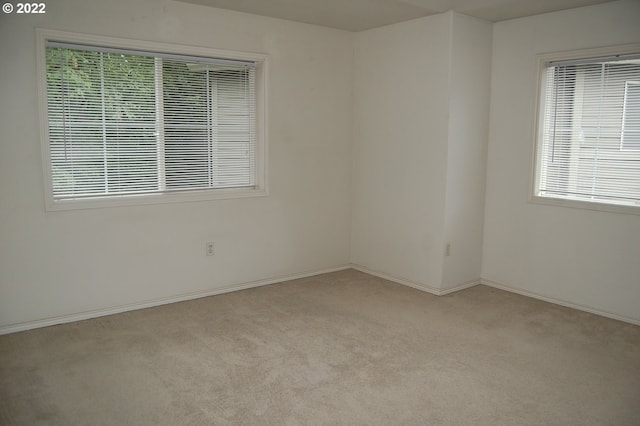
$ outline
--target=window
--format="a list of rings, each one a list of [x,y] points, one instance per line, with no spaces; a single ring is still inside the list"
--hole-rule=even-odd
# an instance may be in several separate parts
[[[534,190],[534,198],[549,200],[569,200],[568,205],[601,208],[607,206],[623,206],[640,207],[640,48],[635,46],[617,51],[598,51],[598,56],[579,56],[587,54],[579,51],[571,55],[551,55],[540,58],[541,67],[540,92]]]
[[[261,130],[263,57],[253,59],[222,56],[219,52],[198,50],[197,55],[168,50],[163,46],[100,38],[96,44],[70,40],[44,34],[42,38],[46,99],[44,156],[46,164],[50,206],[98,204],[126,201],[130,203],[202,199],[256,194],[264,191],[264,136]]]

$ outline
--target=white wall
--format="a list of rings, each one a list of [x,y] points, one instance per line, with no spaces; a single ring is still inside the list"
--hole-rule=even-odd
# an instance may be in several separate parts
[[[452,12],[438,15],[361,32],[356,35],[355,57],[354,158],[352,241],[352,262],[365,270],[437,293],[478,281],[480,277],[491,61],[491,23]],[[445,258],[445,243],[451,243],[451,255]]]
[[[339,267],[349,263],[353,35],[348,32],[225,11],[173,1],[137,0],[59,0],[47,3],[46,15],[23,16],[0,14],[0,186],[0,330],[26,322],[146,302],[260,280]],[[35,27],[270,54],[269,106],[269,197],[258,198],[45,213],[38,127],[35,63]],[[216,241],[216,257],[205,257],[205,241]]]
[[[484,215],[484,202],[488,137],[491,66],[492,24],[486,21],[450,12],[451,26],[450,75],[449,85],[450,109],[449,116],[444,237],[445,244],[450,244],[449,256],[445,257],[441,288],[446,290],[480,280]]]
[[[535,93],[535,55],[539,53],[640,42],[640,1],[622,1],[498,23],[494,27],[492,92],[482,278],[505,287],[640,322],[640,216],[610,213],[533,204],[528,203],[534,133]]]
[[[45,16],[0,15],[0,227],[0,333],[34,321],[143,303],[240,284],[354,264],[430,291],[443,291],[477,279],[482,256],[481,278],[492,284],[640,321],[640,216],[625,215],[538,205],[527,203],[533,137],[535,53],[640,41],[640,2],[626,1],[491,24],[450,12],[356,34],[165,0],[61,0],[48,3]],[[35,26],[47,28],[270,54],[269,143],[270,197],[45,213],[35,83]],[[485,153],[491,26],[493,30],[490,133],[487,166],[482,162]],[[216,241],[216,257],[204,256],[204,242]],[[482,231],[485,167],[487,171],[483,237]],[[444,258],[445,243],[451,243],[451,256]]]
[[[420,286],[438,288],[441,282],[448,122],[449,14],[442,14],[357,33],[355,46],[354,157],[352,215],[352,262],[360,267]]]

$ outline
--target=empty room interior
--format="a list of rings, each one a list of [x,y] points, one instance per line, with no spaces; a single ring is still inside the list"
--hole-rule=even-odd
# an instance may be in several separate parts
[[[425,425],[640,425],[640,2],[636,0],[474,0],[254,0],[53,0],[42,3],[4,3],[0,22],[0,425],[412,424]]]

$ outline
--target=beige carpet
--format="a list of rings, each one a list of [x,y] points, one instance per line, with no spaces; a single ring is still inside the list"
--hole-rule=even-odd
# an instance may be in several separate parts
[[[355,271],[349,270],[249,290],[0,337],[0,423],[4,425],[320,425],[640,425],[640,327],[549,304],[482,286],[439,298]]]

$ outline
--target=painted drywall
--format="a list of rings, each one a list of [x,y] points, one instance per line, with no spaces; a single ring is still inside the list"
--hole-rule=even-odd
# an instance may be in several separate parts
[[[492,24],[452,12],[438,15],[357,33],[355,50],[353,219],[352,224],[352,262],[365,270],[437,293],[480,281],[484,202],[484,190],[488,125]],[[451,245],[450,255],[445,257],[445,245]]]
[[[442,269],[448,117],[448,86],[449,18],[446,13],[357,33],[355,37],[355,57],[352,228],[352,262],[360,267],[427,288],[439,288],[442,276]]]
[[[444,240],[449,246],[449,255],[444,257],[443,275],[441,289],[449,289],[480,281],[483,230],[484,222],[484,203],[489,114],[491,68],[492,24],[486,21],[455,13],[449,12],[451,23],[450,74],[449,85],[449,115]]]
[[[47,14],[35,16],[0,15],[0,253],[0,331],[42,320],[95,311],[100,312],[248,283],[338,267],[350,263],[429,290],[446,290],[475,279],[482,254],[481,276],[487,283],[639,321],[640,279],[640,216],[627,215],[536,205],[527,203],[533,130],[534,92],[534,59],[535,53],[640,41],[639,2],[626,1],[498,23],[494,27],[490,136],[483,238],[481,233],[483,193],[482,134],[486,125],[486,80],[488,24],[452,12],[354,34],[341,31],[170,1],[134,0],[62,0],[47,4]],[[262,53],[270,55],[269,104],[269,197],[45,213],[38,127],[35,63],[35,27]],[[204,243],[216,241],[216,257],[205,257]],[[444,243],[451,242],[451,256],[444,258]]]
[[[607,313],[640,323],[640,216],[535,204],[528,203],[534,133],[536,65],[534,55],[541,53],[640,42],[640,1],[621,1],[494,24],[490,131],[482,273],[482,279],[507,288]]]
[[[0,163],[0,328],[50,318],[140,303],[249,282],[338,267],[349,263],[353,34],[342,31],[215,9],[181,2],[148,0],[61,0],[47,3],[46,15],[0,15]],[[36,88],[35,27],[268,54],[270,62],[268,111],[269,121],[269,197],[178,204],[166,204],[71,211],[45,212],[44,205]],[[216,241],[216,256],[205,257],[205,242]]]

